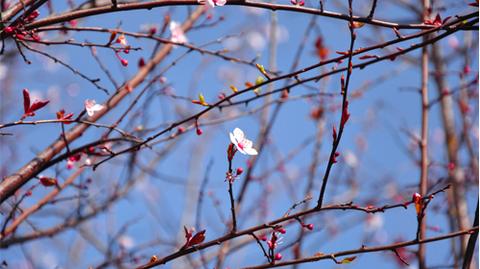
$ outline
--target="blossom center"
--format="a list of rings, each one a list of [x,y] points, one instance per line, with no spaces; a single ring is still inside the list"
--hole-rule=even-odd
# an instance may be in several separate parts
[[[242,151],[244,148],[244,144],[241,142],[240,143],[239,141],[238,146]]]

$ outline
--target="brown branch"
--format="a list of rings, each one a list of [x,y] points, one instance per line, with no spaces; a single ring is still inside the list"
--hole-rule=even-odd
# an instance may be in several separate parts
[[[321,260],[350,255],[357,254],[383,251],[396,249],[408,246],[421,244],[420,245],[432,242],[439,241],[455,237],[473,233],[478,232],[478,226],[469,229],[455,232],[439,236],[427,238],[420,240],[412,240],[383,246],[371,247],[367,247],[363,246],[357,249],[342,251],[337,252],[329,254],[318,254],[311,257],[300,259],[282,262],[274,264],[267,264],[256,266],[242,268],[245,269],[259,269],[268,268],[279,267],[302,263],[315,262]]]
[[[59,23],[66,22],[76,19],[97,15],[115,12],[133,10],[148,9],[148,10],[164,6],[180,6],[199,5],[197,0],[161,0],[157,1],[153,1],[137,3],[123,3],[114,8],[108,4],[87,9],[73,11],[43,19],[26,25],[26,30],[34,29],[43,26],[51,25]],[[262,2],[253,2],[242,0],[229,0],[227,5],[236,5],[248,7],[253,7],[275,11],[279,10],[317,15],[346,21],[350,21],[350,16],[344,14],[313,8],[277,4]],[[362,17],[354,16],[353,21],[390,28],[405,29],[429,29],[434,27],[434,26],[421,23],[412,23],[402,24]]]
[[[342,105],[339,125],[338,126],[338,135],[334,129],[335,134],[333,139],[333,143],[329,158],[324,176],[322,180],[322,185],[320,191],[319,197],[317,203],[317,207],[322,207],[328,179],[330,174],[331,169],[336,161],[335,160],[337,153],[337,149],[340,143],[344,129],[346,123],[350,115],[348,109],[348,89],[353,69],[352,59],[353,57],[354,45],[356,37],[354,30],[354,26],[352,4],[352,0],[349,0],[349,9],[350,21],[348,26],[350,33],[350,43],[348,52],[349,58],[348,56],[347,75],[345,81],[341,83]],[[343,81],[343,74],[342,79]]]
[[[419,192],[421,196],[426,195],[428,186],[428,170],[429,166],[428,153],[428,125],[429,119],[428,114],[429,108],[428,85],[429,71],[428,48],[426,46],[422,48],[421,59],[421,136],[419,145],[421,154],[420,165],[420,169]],[[417,239],[420,240],[425,237],[426,229],[426,216],[425,212],[427,204],[424,204],[420,213],[418,211],[418,222]],[[417,254],[419,269],[426,269],[425,245],[420,244]],[[426,21],[429,17],[430,0],[422,0],[423,8],[423,20]],[[429,39],[428,35],[423,37],[423,42]]]
[[[266,223],[262,224],[243,230],[228,234],[198,245],[188,248],[180,250],[164,257],[137,267],[137,269],[143,269],[152,268],[159,265],[165,264],[168,262],[197,251],[215,246],[231,240],[235,238],[247,235],[251,235],[252,233],[266,229],[270,229],[284,222],[297,219],[301,217],[324,211],[338,210],[345,211],[347,210],[358,211],[371,214],[385,211],[396,208],[406,208],[413,202],[409,201],[405,201],[407,202],[390,205],[385,205],[381,207],[369,207],[371,206],[362,207],[351,203],[339,205],[332,205],[321,207],[322,208],[316,207],[303,211],[276,219]],[[444,191],[449,188],[449,185],[428,195],[430,196],[435,195]]]

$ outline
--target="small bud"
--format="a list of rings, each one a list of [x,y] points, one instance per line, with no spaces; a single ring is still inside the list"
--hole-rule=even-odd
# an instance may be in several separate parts
[[[311,231],[312,230],[314,229],[314,225],[310,223],[311,224],[308,224],[304,225],[304,227]]]
[[[419,203],[422,198],[422,196],[418,193],[414,193],[412,197],[412,201],[415,203]]]
[[[153,26],[149,28],[149,33],[150,35],[154,35],[157,31],[157,28],[154,26]]]
[[[145,66],[145,61],[143,57],[139,59],[138,63],[138,67],[141,68]]]
[[[203,131],[199,128],[197,126],[196,133],[198,136],[199,136],[203,134]]]
[[[185,128],[183,127],[178,127],[177,132],[177,134],[180,134],[185,132]]]
[[[243,172],[243,168],[239,167],[238,169],[237,167],[236,174],[237,176],[241,175]]]
[[[219,93],[221,94],[217,94],[219,95],[217,96],[219,100],[222,100],[226,98],[226,97],[225,93]]]
[[[277,260],[277,261],[282,259],[282,254],[280,253],[276,253],[274,259]]]
[[[120,60],[122,65],[126,67],[127,65],[128,67],[128,60],[124,59],[122,59]]]
[[[286,230],[282,227],[281,227],[276,230],[282,234],[285,234],[286,232]]]

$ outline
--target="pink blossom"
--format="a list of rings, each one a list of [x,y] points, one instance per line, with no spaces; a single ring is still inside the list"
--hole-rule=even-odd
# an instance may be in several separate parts
[[[243,154],[248,155],[256,155],[258,154],[257,150],[253,148],[253,143],[252,141],[247,139],[244,134],[242,130],[238,128],[235,128],[233,132],[229,134],[230,136],[231,143],[235,145],[238,151],[239,151]]]
[[[225,0],[198,0],[197,2],[202,5],[207,4],[211,7],[214,8],[216,6],[223,6],[225,5],[227,1]]]
[[[93,116],[95,112],[102,110],[105,107],[102,105],[98,104],[97,105],[95,100],[86,99],[85,102],[85,108],[89,117]]]
[[[187,43],[188,41],[187,37],[186,37],[182,28],[180,24],[174,21],[171,21],[170,24],[171,38],[169,39],[173,42],[178,43]]]

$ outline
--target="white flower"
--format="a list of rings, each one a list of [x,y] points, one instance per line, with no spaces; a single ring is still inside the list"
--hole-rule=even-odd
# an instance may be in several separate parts
[[[243,154],[250,155],[256,155],[258,154],[257,150],[252,147],[253,145],[252,141],[248,140],[245,136],[242,130],[238,128],[235,128],[233,132],[234,133],[229,133],[230,137],[231,143],[235,145],[238,151],[239,151]]]
[[[170,40],[173,42],[180,43],[187,43],[188,41],[180,24],[174,21],[171,21],[169,27],[171,32],[171,36]]]
[[[95,100],[86,99],[85,102],[85,108],[87,112],[88,116],[93,116],[95,112],[102,110],[105,107],[102,105],[98,104],[97,105]]]
[[[353,168],[357,167],[358,163],[358,159],[354,153],[348,150],[346,151],[345,152],[343,158],[344,159],[346,164],[352,168]]]
[[[225,5],[227,1],[225,0],[197,0],[198,3],[204,5],[206,2],[210,7],[214,8],[216,6],[223,6]]]

